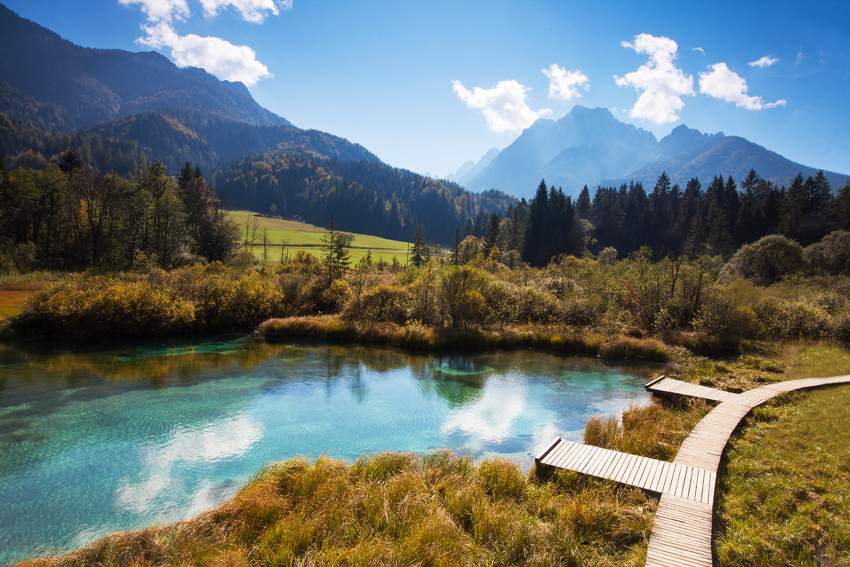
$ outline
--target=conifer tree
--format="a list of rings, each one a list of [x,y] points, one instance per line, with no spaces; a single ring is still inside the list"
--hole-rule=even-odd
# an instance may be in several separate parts
[[[428,261],[429,255],[426,242],[425,242],[423,229],[421,225],[417,225],[414,235],[411,261],[416,268],[418,268]]]

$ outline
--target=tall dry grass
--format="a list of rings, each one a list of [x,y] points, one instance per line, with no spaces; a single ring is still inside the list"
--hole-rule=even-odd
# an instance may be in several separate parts
[[[314,462],[293,459],[266,467],[230,502],[191,521],[104,538],[88,547],[62,556],[34,559],[24,563],[27,567],[133,565],[235,565],[280,566],[311,565],[418,565],[451,566],[519,565],[551,566],[642,565],[656,502],[636,490],[604,483],[578,482],[567,474],[555,474],[548,483],[524,475],[516,464],[492,458],[476,464],[470,457],[438,452],[423,456],[387,453],[359,459],[351,464],[322,457]]]

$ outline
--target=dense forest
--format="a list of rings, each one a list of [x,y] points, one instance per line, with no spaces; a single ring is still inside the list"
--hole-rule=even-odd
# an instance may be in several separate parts
[[[648,194],[640,183],[623,184],[619,188],[599,186],[592,198],[586,185],[575,201],[558,189],[541,182],[531,203],[523,201],[507,210],[505,216],[480,214],[466,224],[465,234],[481,239],[488,250],[497,245],[502,255],[513,250],[521,254],[522,259],[535,266],[543,266],[560,253],[578,256],[608,250],[607,254],[623,257],[648,246],[656,259],[684,254],[692,257],[707,253],[727,258],[743,245],[772,234],[781,234],[805,246],[817,242],[831,231],[850,229],[850,182],[835,194],[822,171],[806,178],[799,174],[788,187],[778,187],[752,170],[739,184],[731,177],[716,175],[704,190],[699,179],[692,178],[683,190],[662,173],[652,191]]]
[[[147,269],[151,266],[169,267],[200,261],[211,261],[229,258],[234,252],[239,229],[226,217],[213,190],[204,180],[200,170],[186,163],[175,181],[166,174],[165,168],[159,161],[130,179],[86,167],[73,151],[69,150],[63,154],[59,165],[43,169],[19,168],[9,172],[0,159],[0,268],[4,273],[13,270],[25,271],[34,268],[82,269],[92,267],[103,269]]]
[[[270,214],[299,218],[324,227],[332,213],[340,229],[371,234],[394,239],[410,240],[417,225],[422,225],[429,241],[451,243],[456,225],[465,226],[469,218],[494,212],[502,214],[516,201],[510,196],[493,191],[478,195],[466,191],[456,184],[432,179],[378,162],[329,159],[317,154],[291,148],[285,148],[236,162],[216,173],[216,186],[227,205]]]

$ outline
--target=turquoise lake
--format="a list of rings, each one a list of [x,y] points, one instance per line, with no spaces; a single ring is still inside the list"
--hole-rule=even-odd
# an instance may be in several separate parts
[[[441,447],[481,457],[498,456],[516,461],[527,471],[537,450],[556,436],[579,441],[587,418],[649,403],[649,396],[642,388],[650,369],[607,365],[593,361],[529,351],[491,352],[427,356],[380,348],[259,343],[239,337],[103,348],[12,346],[0,345],[0,562],[16,561],[35,554],[78,547],[108,533],[189,518],[228,499],[264,464],[299,455],[314,457],[324,454],[346,460],[381,451],[427,452]]]

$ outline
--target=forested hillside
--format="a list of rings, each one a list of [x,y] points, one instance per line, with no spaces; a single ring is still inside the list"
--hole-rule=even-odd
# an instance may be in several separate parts
[[[379,161],[377,157],[366,149],[343,138],[315,130],[304,130],[290,126],[249,124],[228,119],[191,109],[168,107],[104,123],[82,130],[85,134],[96,134],[103,137],[134,141],[153,159],[162,161],[170,171],[177,171],[187,160],[206,171],[211,171],[225,163],[280,147],[298,147],[324,156],[347,160]]]
[[[423,225],[428,241],[451,243],[456,228],[465,226],[469,218],[493,211],[504,213],[516,200],[509,196],[495,192],[478,195],[466,191],[456,184],[432,179],[372,161],[349,161],[327,158],[316,153],[287,148],[241,160],[217,172],[214,180],[223,200],[230,206],[289,217],[299,217],[312,224],[325,225],[332,213],[340,229],[368,233],[395,239],[409,239],[417,225]]]

